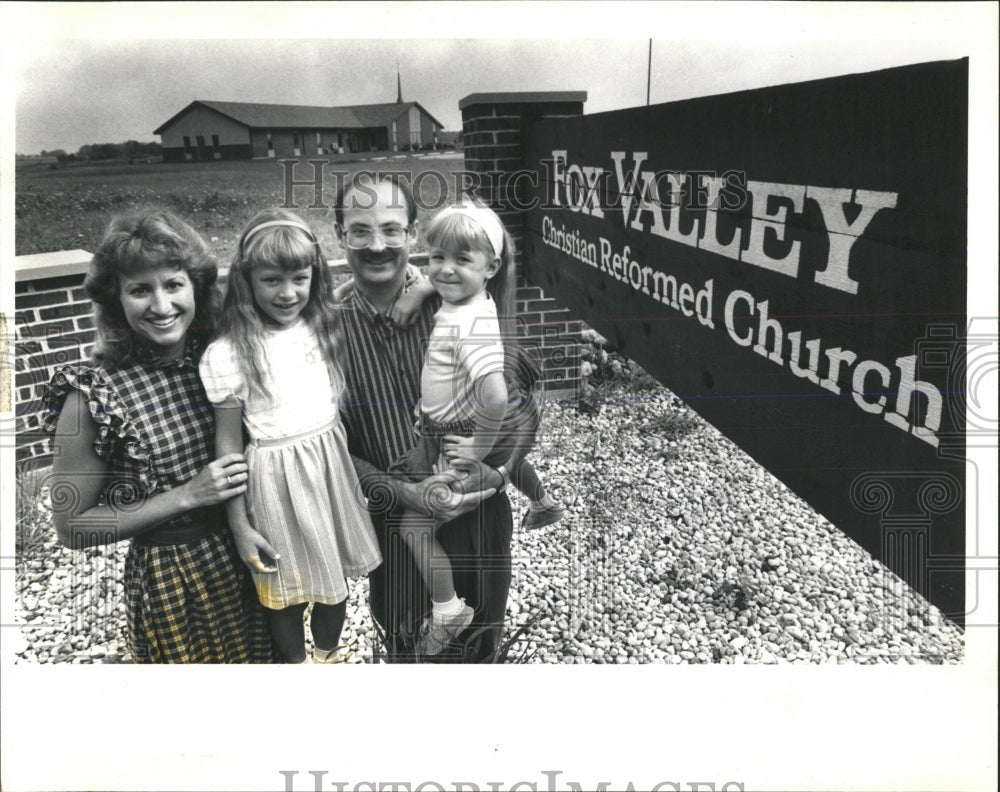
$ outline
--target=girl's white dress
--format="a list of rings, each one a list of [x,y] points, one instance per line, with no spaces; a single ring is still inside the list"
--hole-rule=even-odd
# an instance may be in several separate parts
[[[279,555],[276,573],[252,572],[262,605],[276,610],[307,601],[335,605],[348,597],[346,578],[365,575],[381,563],[379,548],[347,446],[346,433],[339,416],[339,397],[345,384],[340,370],[332,379],[313,330],[301,319],[285,329],[267,331],[265,349],[269,372],[263,395],[251,393],[227,339],[218,339],[207,348],[199,366],[208,400],[217,405],[233,395],[243,406],[243,422],[251,440],[245,451],[249,468],[247,506],[251,523],[271,544]]]

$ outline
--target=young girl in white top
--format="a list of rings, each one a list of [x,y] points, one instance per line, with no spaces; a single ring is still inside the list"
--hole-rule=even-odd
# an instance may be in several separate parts
[[[505,346],[516,352],[513,341],[514,283],[513,243],[496,214],[488,208],[467,202],[444,210],[430,221],[426,235],[429,251],[428,280],[442,301],[429,342],[422,373],[417,446],[393,468],[420,479],[447,465],[462,471],[472,459],[499,468],[506,464],[515,445],[514,426],[525,432],[525,423],[509,414],[522,409],[537,410],[529,393],[511,399],[505,379]],[[434,536],[436,525],[414,512],[405,512],[401,529],[431,594],[433,612],[424,624],[417,642],[417,654],[436,655],[471,623],[473,612],[455,593],[450,562]],[[534,468],[524,460],[510,472],[510,478],[543,512],[537,524],[549,524],[563,517],[562,508],[546,494]]]
[[[287,663],[306,662],[302,611],[313,602],[311,622],[316,662],[330,662],[336,652],[344,619],[348,577],[364,576],[382,561],[366,506],[357,499],[359,490],[338,408],[345,381],[337,360],[337,317],[328,268],[314,234],[300,218],[284,210],[268,210],[255,216],[243,231],[229,274],[219,337],[206,349],[199,369],[207,395],[216,408],[216,450],[244,452],[243,429],[250,439],[245,454],[249,469],[248,492],[227,502],[229,521],[241,557],[250,567],[274,637]]]

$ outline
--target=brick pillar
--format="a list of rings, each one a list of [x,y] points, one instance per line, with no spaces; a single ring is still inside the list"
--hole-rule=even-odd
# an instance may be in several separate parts
[[[18,463],[46,462],[50,454],[48,438],[40,432],[40,398],[42,389],[57,368],[65,364],[87,361],[95,339],[92,303],[83,292],[82,285],[91,256],[86,251],[74,251],[18,257],[16,262],[14,342],[15,359],[13,380],[15,411],[16,457]]]
[[[527,282],[523,276],[523,256],[526,218],[523,212],[510,208],[507,192],[512,184],[503,177],[523,168],[522,151],[523,136],[532,122],[544,118],[582,115],[587,92],[480,93],[468,95],[459,102],[463,123],[462,139],[467,170],[479,175],[480,183],[473,192],[497,212],[515,242],[517,253],[519,335],[526,348],[539,350],[544,367],[545,387],[548,397],[576,397],[580,386],[579,346],[580,323],[570,319],[569,312],[545,295],[541,287]],[[523,204],[527,197],[518,183],[518,201]]]

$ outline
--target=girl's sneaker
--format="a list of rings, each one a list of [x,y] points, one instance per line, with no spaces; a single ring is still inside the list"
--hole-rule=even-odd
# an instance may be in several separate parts
[[[424,620],[416,646],[416,651],[418,655],[432,656],[440,653],[448,643],[452,642],[472,622],[474,610],[463,602],[462,609],[453,615],[437,617],[432,614]]]
[[[333,664],[340,663],[339,651],[343,646],[339,646],[330,650],[324,650],[317,648],[314,649],[314,658],[313,662],[319,664]]]
[[[547,507],[531,503],[522,523],[522,529],[534,529],[548,526],[560,521],[565,515],[565,511],[559,503]]]

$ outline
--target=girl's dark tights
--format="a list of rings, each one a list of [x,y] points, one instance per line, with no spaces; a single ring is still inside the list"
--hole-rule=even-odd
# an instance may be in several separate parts
[[[271,632],[279,651],[286,663],[302,663],[306,658],[303,617],[306,604],[303,603],[279,610],[265,608]],[[333,649],[338,645],[346,614],[346,600],[335,605],[313,604],[310,623],[315,645],[321,649]]]
[[[311,616],[310,626],[315,646],[320,649],[325,650],[333,649],[338,646],[346,615],[346,600],[334,605],[327,605],[319,603],[314,603]]]

